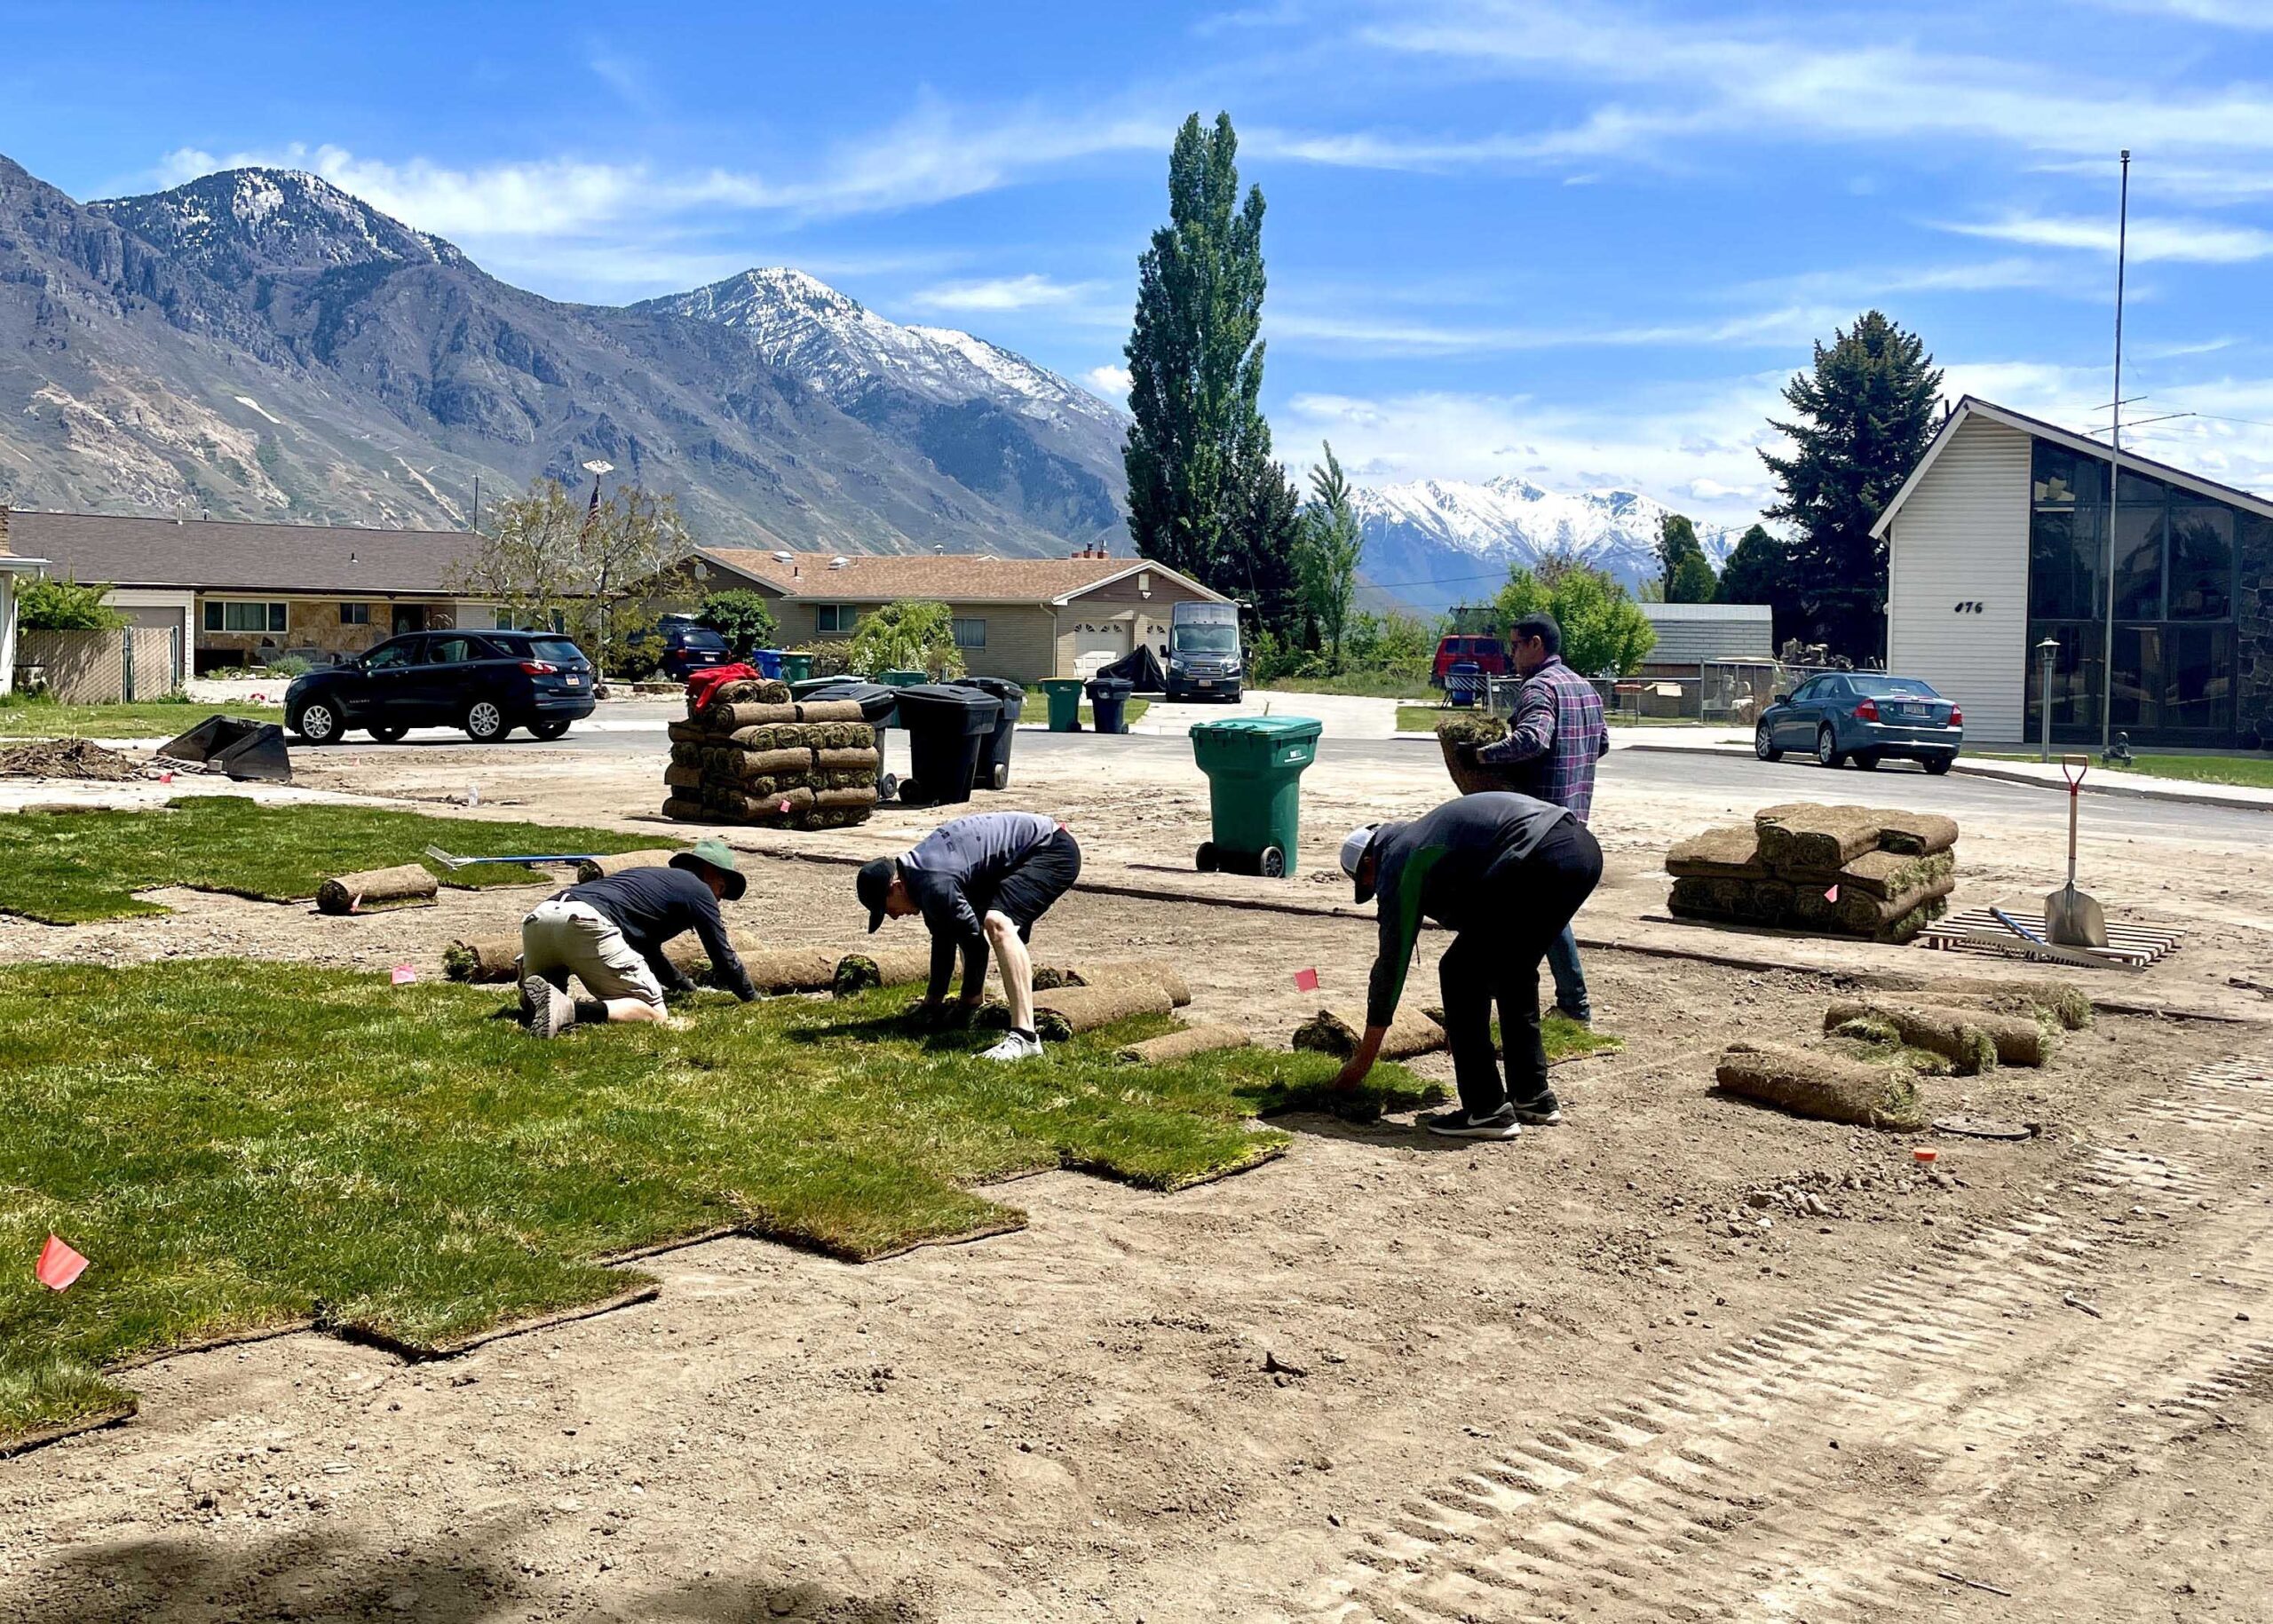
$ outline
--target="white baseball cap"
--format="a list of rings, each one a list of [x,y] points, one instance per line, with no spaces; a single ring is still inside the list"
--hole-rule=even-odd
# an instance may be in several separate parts
[[[1346,875],[1355,882],[1361,863],[1379,826],[1370,825],[1352,829],[1342,844],[1339,856],[1340,865]],[[1370,889],[1361,884],[1357,884],[1355,900],[1359,903],[1366,901],[1371,894]]]

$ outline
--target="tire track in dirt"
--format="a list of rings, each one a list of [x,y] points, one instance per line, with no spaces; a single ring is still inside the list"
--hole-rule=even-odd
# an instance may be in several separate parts
[[[2273,1224],[2262,1205],[2226,1204],[2219,1178],[2174,1157],[2182,1148],[2213,1164],[2237,1157],[2273,1125],[2273,1070],[2237,1058],[2209,1066],[2129,1114],[2072,1179],[2031,1209],[1944,1240],[1937,1264],[1880,1280],[1804,1310],[1661,1378],[1626,1404],[1536,1429],[1403,1507],[1363,1539],[1307,1612],[1343,1624],[1564,1619],[1581,1602],[1601,1616],[1648,1618],[1803,1617],[1811,1620],[1917,1608],[1961,1585],[1966,1561],[2016,1517],[2079,1501],[2220,1410],[2256,1398],[2273,1367],[2273,1343],[2252,1328],[2273,1305]],[[2172,1159],[2145,1146],[2174,1140]]]

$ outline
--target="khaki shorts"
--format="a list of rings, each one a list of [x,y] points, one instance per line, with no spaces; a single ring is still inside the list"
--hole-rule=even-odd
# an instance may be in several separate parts
[[[522,928],[522,974],[539,975],[560,986],[571,973],[598,1000],[636,999],[659,1009],[664,1006],[663,990],[648,963],[630,947],[619,928],[589,904],[554,899],[540,904],[525,917]]]

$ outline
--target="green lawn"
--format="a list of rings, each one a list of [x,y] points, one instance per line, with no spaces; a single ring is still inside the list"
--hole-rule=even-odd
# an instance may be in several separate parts
[[[118,739],[167,739],[186,732],[216,713],[253,720],[282,722],[281,706],[162,702],[76,705],[27,702],[12,699],[0,701],[0,737],[84,737]],[[281,694],[285,684],[280,680],[275,690]]]
[[[2273,788],[2273,757],[2192,755],[2138,755],[2128,767],[2105,765],[2094,754],[2089,771],[2093,774],[2133,774],[2173,780]],[[2036,753],[1968,752],[1967,758],[2036,763],[2040,759]]]
[[[1401,704],[1398,706],[1396,715],[1396,729],[1399,732],[1433,733],[1437,723],[1448,717],[1460,713],[1442,705]]]
[[[178,796],[164,812],[0,814],[0,911],[61,925],[167,911],[131,893],[158,886],[179,886],[280,901],[312,898],[321,880],[335,875],[420,861],[428,844],[466,856],[622,852],[680,843],[595,829],[440,818],[404,812],[341,805],[263,806],[242,796]],[[546,876],[525,867],[497,864],[444,875],[450,885],[468,887],[537,883]]]
[[[0,1146],[0,1443],[132,1402],[103,1372],[126,1359],[224,1335],[298,1321],[430,1351],[500,1325],[607,1300],[647,1279],[595,1260],[728,1227],[854,1259],[1020,1225],[1023,1214],[970,1188],[1033,1169],[1067,1167],[1162,1190],[1250,1167],[1277,1153],[1287,1137],[1250,1126],[1253,1114],[1325,1104],[1333,1059],[1253,1048],[1158,1069],[1114,1065],[1116,1049],[1173,1024],[1155,1017],[1053,1046],[1045,1061],[1008,1067],[975,1058],[991,1034],[919,1034],[906,1023],[907,988],[843,1000],[698,998],[679,1029],[630,1026],[579,1031],[544,1044],[518,1030],[507,991],[235,960],[182,960],[131,969],[50,964],[0,969],[0,1062],[10,1121]],[[28,1264],[51,1231],[93,1261],[67,1293],[41,1288]],[[1382,1067],[1363,1102],[1395,1110],[1441,1097],[1400,1067]]]

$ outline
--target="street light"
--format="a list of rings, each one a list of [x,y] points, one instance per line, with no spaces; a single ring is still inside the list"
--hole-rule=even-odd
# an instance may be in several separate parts
[[[2051,688],[2054,663],[2059,646],[2057,638],[2048,636],[2036,646],[2039,657],[2040,760],[2048,764],[2051,758]]]

